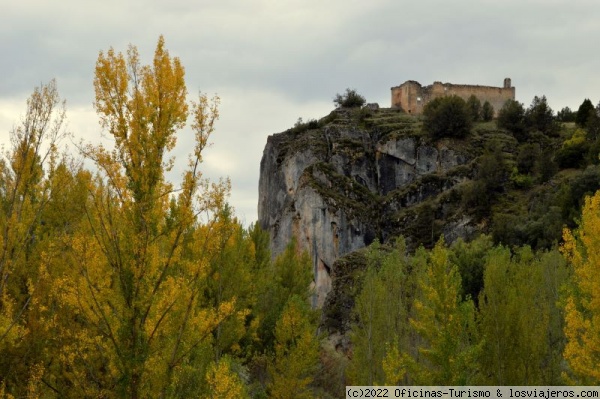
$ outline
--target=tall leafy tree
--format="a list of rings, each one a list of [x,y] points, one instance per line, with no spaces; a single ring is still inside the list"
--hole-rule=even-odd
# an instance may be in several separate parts
[[[582,213],[579,229],[574,232],[564,229],[564,243],[561,249],[567,260],[573,269],[572,283],[565,302],[565,333],[567,341],[564,351],[564,358],[568,363],[573,374],[575,382],[583,384],[600,384],[600,255],[597,250],[600,246],[600,191],[593,196],[586,198]]]
[[[471,383],[477,375],[478,367],[477,360],[480,346],[475,325],[475,309],[471,299],[461,300],[461,282],[458,268],[449,261],[449,252],[441,238],[432,251],[424,267],[417,271],[418,290],[414,305],[414,316],[410,320],[410,326],[420,339],[416,353],[401,349],[389,351],[384,364],[389,383],[401,378],[412,384],[427,385],[461,385]]]
[[[39,381],[45,369],[41,361],[41,343],[49,337],[40,338],[43,333],[36,327],[46,324],[37,318],[40,303],[44,301],[46,292],[42,289],[41,256],[51,240],[48,233],[51,228],[49,215],[57,215],[49,209],[67,189],[62,178],[58,145],[69,134],[62,128],[65,117],[65,103],[60,98],[55,81],[36,87],[27,101],[27,108],[24,118],[10,133],[10,149],[1,154],[0,163],[0,352],[0,381],[8,392],[13,392],[17,395],[25,394],[26,387],[31,383],[30,377]],[[64,220],[71,220],[68,215],[63,215]]]
[[[215,306],[202,300],[210,261],[218,252],[218,236],[212,232],[216,216],[224,206],[229,187],[228,181],[211,185],[201,177],[199,168],[203,152],[218,116],[218,97],[211,101],[203,95],[189,107],[183,69],[179,59],[170,56],[160,36],[151,65],[141,65],[137,49],[131,45],[126,56],[111,49],[107,53],[101,52],[96,65],[94,84],[96,95],[95,105],[101,124],[114,139],[114,150],[92,145],[84,147],[84,154],[94,161],[99,171],[89,189],[89,200],[85,212],[88,223],[70,241],[74,271],[71,277],[57,283],[57,293],[67,312],[76,315],[80,328],[65,327],[64,334],[73,341],[62,362],[69,373],[72,395],[105,395],[111,391],[122,397],[138,398],[153,395],[167,396],[192,359],[209,345],[212,331],[235,312],[234,299],[222,302]],[[191,111],[195,141],[180,189],[176,190],[163,176],[174,164],[164,156],[175,147],[177,133],[185,124]],[[201,214],[207,215],[203,224],[197,216]],[[202,368],[194,374],[205,375]]]
[[[357,385],[368,385],[383,384],[386,378],[382,363],[390,347],[407,347],[410,343],[408,323],[410,310],[415,290],[415,283],[410,272],[412,265],[411,259],[406,253],[406,247],[403,239],[398,239],[393,248],[383,247],[376,242],[370,246],[367,252],[367,269],[362,285],[361,291],[356,300],[355,310],[357,321],[352,330],[351,339],[353,346],[353,354],[351,363],[347,371],[349,383]]]
[[[243,228],[232,215],[232,209],[226,205],[218,214],[212,229],[217,245],[215,254],[212,258],[209,265],[205,294],[207,302],[216,308],[225,303],[231,302],[235,304],[235,314],[231,317],[219,324],[213,333],[215,358],[217,362],[224,354],[241,355],[242,351],[241,343],[242,339],[251,340],[251,335],[255,333],[256,325],[250,326],[250,314],[256,303],[256,285],[253,276],[255,261],[253,243]]]
[[[461,277],[461,293],[463,298],[471,297],[476,302],[483,285],[483,278],[485,259],[492,246],[492,240],[490,236],[482,235],[468,243],[460,239],[453,243],[450,249],[449,259],[457,267]]]
[[[275,355],[274,360],[270,367],[271,381],[269,385],[270,397],[277,399],[292,398],[310,398],[314,397],[310,389],[317,367],[319,352],[319,344],[314,323],[311,319],[311,312],[305,299],[294,295],[287,302],[275,327]]]
[[[261,281],[257,291],[258,298],[256,307],[254,312],[260,323],[258,327],[259,351],[271,352],[275,342],[275,327],[287,302],[294,296],[301,298],[308,301],[311,294],[310,285],[312,281],[312,271],[310,258],[306,252],[299,252],[296,242],[292,240],[288,245],[283,253],[276,258],[269,266],[266,273],[261,273],[257,276]]]
[[[508,248],[497,247],[490,251],[485,266],[484,280],[485,284],[479,300],[479,323],[484,345],[480,360],[484,373],[482,383],[493,385],[556,385],[562,383],[560,378],[561,348],[563,343],[562,324],[562,316],[558,307],[559,291],[566,278],[566,271],[564,263],[556,251],[535,255],[528,247],[517,249],[514,257]]]

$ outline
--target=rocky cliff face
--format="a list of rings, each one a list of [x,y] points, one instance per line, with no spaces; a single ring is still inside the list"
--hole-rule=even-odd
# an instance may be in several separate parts
[[[469,178],[472,173],[471,162],[474,157],[460,142],[449,140],[432,142],[422,134],[419,120],[394,109],[365,109],[357,110],[337,110],[319,121],[297,126],[285,132],[269,136],[261,161],[258,214],[261,227],[270,233],[273,256],[282,252],[292,238],[297,240],[299,249],[308,251],[313,259],[315,291],[312,305],[321,308],[330,289],[335,259],[368,245],[376,238],[383,242],[389,237],[404,234],[413,245],[432,243],[442,232],[450,242],[457,237],[467,235],[473,230],[470,219],[458,210],[452,197],[453,188]]]

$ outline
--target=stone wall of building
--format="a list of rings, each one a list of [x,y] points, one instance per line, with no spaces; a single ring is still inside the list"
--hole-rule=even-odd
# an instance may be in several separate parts
[[[412,81],[408,81],[399,86],[391,87],[392,107],[398,107],[411,114],[422,114],[424,105],[436,98],[451,95],[456,95],[466,100],[473,94],[480,100],[482,104],[487,100],[494,108],[495,116],[507,100],[511,99],[515,100],[515,88],[511,86],[511,79],[505,78],[503,87],[455,84],[436,82],[428,86],[421,86],[420,82]]]

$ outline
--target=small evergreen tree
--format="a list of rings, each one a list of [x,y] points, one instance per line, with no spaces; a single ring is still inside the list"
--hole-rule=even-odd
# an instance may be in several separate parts
[[[585,127],[586,124],[590,113],[594,111],[594,107],[591,101],[592,100],[590,100],[586,98],[580,106],[576,114],[575,119],[576,124],[581,127]]]
[[[545,96],[539,97],[535,96],[530,106],[525,113],[525,122],[526,126],[529,131],[539,131],[547,135],[553,135],[558,131],[558,127],[554,119],[553,111],[548,104]]]
[[[424,117],[423,126],[424,130],[434,138],[449,137],[453,137],[464,138],[469,134],[472,124],[470,112],[465,101],[459,97],[455,95],[451,96],[436,98],[425,105],[423,112]]]
[[[597,141],[600,136],[600,102],[594,109],[590,110],[585,126],[587,133],[588,139],[591,141]]]
[[[507,100],[502,108],[499,112],[497,122],[498,127],[508,130],[520,141],[524,141],[527,137],[525,133],[524,120],[525,111],[523,106],[524,105],[514,100]]]
[[[481,119],[481,102],[475,95],[471,95],[467,101],[467,106],[471,115],[471,117],[473,121],[477,121]]]
[[[486,100],[483,105],[482,108],[481,112],[481,116],[484,121],[490,121],[493,119],[494,115],[494,109],[492,105]]]

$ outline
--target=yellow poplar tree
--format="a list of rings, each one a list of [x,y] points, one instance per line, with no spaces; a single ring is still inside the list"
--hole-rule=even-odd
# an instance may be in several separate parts
[[[160,36],[152,64],[141,66],[137,48],[130,45],[126,56],[111,49],[100,53],[96,64],[94,84],[96,98],[95,105],[102,127],[115,139],[112,151],[101,146],[89,145],[83,147],[84,155],[95,162],[98,173],[90,184],[85,212],[87,223],[70,238],[72,274],[56,282],[56,295],[66,313],[74,315],[72,325],[64,326],[63,333],[70,341],[60,358],[64,368],[64,376],[73,387],[64,395],[110,397],[167,397],[177,390],[177,384],[192,375],[204,376],[208,362],[205,357],[214,329],[233,313],[235,298],[219,303],[218,307],[207,305],[203,297],[209,263],[220,247],[212,232],[216,214],[224,207],[229,188],[228,180],[213,185],[203,179],[199,169],[203,152],[218,116],[218,98],[209,99],[202,94],[198,102],[188,105],[184,71],[179,59],[170,57]],[[164,159],[176,143],[176,133],[184,127],[191,112],[195,143],[180,188],[176,189],[165,178],[165,172],[173,167],[174,159]],[[194,387],[201,389],[203,383],[196,381]]]
[[[600,254],[599,250],[600,246],[600,191],[592,197],[587,197],[582,212],[579,229],[574,233],[567,229],[563,231],[564,243],[561,249],[568,262],[573,266],[573,274],[571,288],[566,300],[565,309],[565,333],[567,341],[564,351],[564,356],[576,378],[575,382],[593,385],[600,383]]]
[[[0,160],[0,204],[2,208],[0,215],[0,342],[14,339],[18,334],[19,327],[18,318],[24,311],[30,298],[29,293],[16,289],[10,289],[20,284],[11,285],[16,273],[25,274],[28,257],[32,252],[34,234],[40,220],[40,215],[48,200],[48,191],[43,179],[44,168],[56,155],[58,142],[67,134],[61,129],[65,116],[64,103],[60,101],[55,81],[37,88],[27,101],[27,113],[21,124],[10,133],[12,149],[6,152]]]
[[[0,382],[7,392],[11,392],[18,396],[24,394],[33,380],[39,381],[43,372],[43,367],[39,365],[33,342],[38,336],[38,331],[30,321],[37,322],[37,318],[32,315],[32,308],[36,308],[40,299],[38,266],[41,249],[48,240],[42,228],[46,208],[57,193],[52,187],[52,176],[58,168],[58,144],[69,134],[62,128],[65,117],[65,104],[59,97],[56,82],[53,80],[36,88],[28,100],[26,114],[19,124],[10,132],[10,148],[0,155]]]
[[[212,364],[209,368],[207,375],[207,380],[209,385],[210,393],[205,397],[212,399],[240,399],[249,398],[249,396],[245,386],[241,378],[232,368],[232,361],[227,357],[222,357],[219,361]]]
[[[319,345],[314,325],[310,322],[310,310],[304,298],[294,295],[288,301],[275,327],[275,360],[269,369],[272,381],[269,385],[270,397],[282,399],[293,398],[314,398],[309,386],[312,382],[318,361],[319,351]]]
[[[252,320],[251,311],[256,303],[256,286],[257,274],[255,269],[254,244],[243,228],[232,215],[228,205],[217,216],[216,223],[212,226],[213,234],[218,240],[216,255],[211,259],[205,293],[207,300],[214,308],[223,303],[235,300],[235,314],[227,320],[220,324],[213,333],[215,360],[219,360],[225,353],[238,356],[243,355],[242,341],[253,341],[256,335],[257,320]]]

